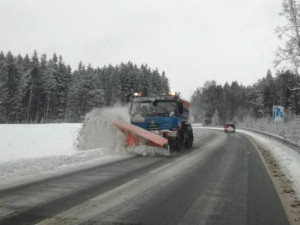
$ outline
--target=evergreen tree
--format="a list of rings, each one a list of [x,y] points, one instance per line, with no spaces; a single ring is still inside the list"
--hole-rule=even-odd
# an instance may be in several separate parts
[[[14,57],[10,51],[5,55],[0,51],[0,122],[21,123],[25,122],[29,123],[33,122],[37,123],[44,122],[80,121],[86,113],[95,107],[111,106],[118,102],[125,104],[130,100],[130,95],[135,91],[142,91],[146,94],[154,94],[165,93],[169,88],[168,80],[163,71],[162,76],[158,70],[151,70],[146,64],[139,67],[130,62],[123,64],[114,66],[110,65],[95,69],[89,64],[87,68],[80,62],[76,71],[72,72],[71,67],[65,64],[62,57],[54,54],[52,58],[48,60],[46,54],[42,54],[39,60],[38,54],[35,50],[31,58],[26,54],[24,58],[20,55]]]
[[[57,84],[56,97],[57,95],[57,116],[59,120],[61,120],[65,119],[66,113],[67,98],[68,92],[68,86],[71,80],[71,72],[70,67],[67,67],[64,63],[62,57],[63,56],[59,56],[58,69],[58,74],[56,82]]]
[[[42,78],[38,56],[36,51],[35,50],[31,60],[31,66],[30,79],[29,96],[27,110],[27,124],[31,121],[36,122],[40,122],[42,118],[42,94],[43,90],[42,83]]]
[[[0,122],[3,123],[8,122],[7,119],[7,100],[9,95],[8,78],[8,74],[7,67],[5,61],[5,60],[0,58]]]
[[[110,97],[111,95],[110,104],[108,105],[112,106],[118,102],[121,98],[121,85],[119,76],[119,72],[118,69],[114,69],[112,72],[112,75],[111,73],[109,82],[110,92]]]

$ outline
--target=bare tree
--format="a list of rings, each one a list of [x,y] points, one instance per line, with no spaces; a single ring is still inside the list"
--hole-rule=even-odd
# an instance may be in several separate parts
[[[279,39],[283,40],[283,46],[279,46],[276,52],[276,58],[274,61],[276,67],[283,63],[294,70],[298,73],[298,70],[300,66],[300,29],[299,31],[300,25],[300,11],[299,4],[294,0],[283,0],[283,10],[279,15],[285,18],[286,24],[282,26],[278,26],[275,30],[277,34]]]
[[[293,87],[291,87],[287,84],[288,89],[292,91],[300,91],[300,84],[297,78],[299,76],[300,60],[300,5],[294,0],[283,0],[283,10],[279,15],[285,18],[286,22],[285,25],[279,26],[275,30],[277,34],[279,39],[283,40],[283,46],[279,46],[276,52],[276,57],[274,61],[275,67],[278,67],[283,64],[288,69],[290,69],[294,71],[296,75]]]

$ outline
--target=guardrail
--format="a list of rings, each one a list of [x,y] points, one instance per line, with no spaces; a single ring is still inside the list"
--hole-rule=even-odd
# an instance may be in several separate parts
[[[244,130],[249,131],[260,134],[265,136],[276,140],[284,144],[293,149],[299,153],[300,153],[300,145],[297,144],[287,140],[282,137],[277,136],[272,134],[257,130],[245,128],[242,128],[238,130]]]
[[[265,136],[276,140],[286,145],[299,153],[300,153],[300,145],[297,144],[287,140],[282,137],[279,136],[274,134],[268,133],[262,131],[246,128],[240,128],[235,131],[242,130],[249,131],[260,134]],[[194,127],[210,128],[211,129],[216,128],[223,129],[223,127],[211,127],[201,126],[193,125],[192,123],[193,127]]]

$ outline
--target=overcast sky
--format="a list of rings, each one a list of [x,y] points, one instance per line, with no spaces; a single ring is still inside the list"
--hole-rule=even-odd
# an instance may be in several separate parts
[[[275,71],[272,63],[277,45],[281,43],[277,38],[274,30],[281,20],[278,14],[281,10],[281,0],[147,0],[41,0],[0,0],[0,50],[6,52],[10,50],[14,55],[32,53],[36,49],[40,55],[46,52],[49,58],[55,52],[63,56],[64,61],[75,69],[81,60],[85,64],[91,63],[94,67],[131,61],[139,65],[145,64],[154,69],[164,70],[170,82],[171,88],[176,91],[180,91],[184,98],[189,99],[195,89],[207,80],[216,80],[218,84],[223,84],[227,81],[231,82],[235,80],[245,85],[252,84],[265,75],[267,70]]]

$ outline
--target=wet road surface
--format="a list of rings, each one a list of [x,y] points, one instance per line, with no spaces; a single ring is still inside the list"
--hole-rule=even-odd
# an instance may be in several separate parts
[[[194,129],[195,141],[193,149],[168,157],[136,157],[110,164],[89,169],[18,187],[0,192],[0,224],[105,224],[110,225],[132,224],[194,225],[192,224],[206,225],[221,224],[278,225],[289,224],[271,180],[255,148],[248,138],[238,133],[232,134],[214,130]]]

